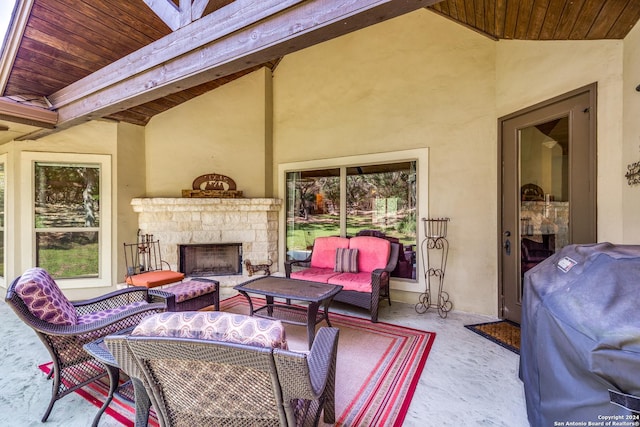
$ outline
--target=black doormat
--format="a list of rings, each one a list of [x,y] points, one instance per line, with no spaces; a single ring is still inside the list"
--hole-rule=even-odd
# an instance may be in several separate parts
[[[519,355],[520,343],[520,327],[517,323],[507,320],[502,320],[500,321],[469,325],[465,325],[465,327],[474,332]]]

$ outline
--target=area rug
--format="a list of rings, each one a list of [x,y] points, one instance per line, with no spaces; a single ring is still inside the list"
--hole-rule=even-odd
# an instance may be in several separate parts
[[[435,333],[383,323],[372,323],[366,319],[330,312],[331,325],[340,329],[337,362],[336,385],[336,426],[401,426],[405,417],[435,337]],[[112,416],[126,426],[134,426],[135,411],[128,403],[115,397],[103,416]],[[305,327],[285,324],[290,350],[307,350]],[[100,383],[95,383],[78,392],[99,408],[107,395],[107,386]],[[247,298],[238,295],[221,301],[221,311],[248,314]],[[149,426],[159,425],[152,412]],[[41,365],[43,372],[48,373],[50,364]]]
[[[519,355],[520,345],[520,327],[517,323],[507,320],[502,320],[500,321],[469,325],[465,325],[465,327],[474,332]]]
[[[135,423],[135,409],[132,403],[114,396],[110,404],[102,415],[101,420],[109,415],[125,426],[133,427]],[[92,383],[75,392],[98,408],[102,407],[108,393],[109,386],[108,377],[104,377],[101,381]],[[153,408],[151,408],[148,423],[148,427],[160,427]],[[49,362],[39,366],[40,370],[48,375],[52,368],[53,362]]]

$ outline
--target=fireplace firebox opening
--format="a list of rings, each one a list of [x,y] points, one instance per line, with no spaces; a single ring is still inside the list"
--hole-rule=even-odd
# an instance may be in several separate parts
[[[183,273],[188,277],[217,276],[228,275],[237,275],[242,274],[242,243],[226,243],[224,244],[186,244],[178,245],[179,257],[179,271]]]

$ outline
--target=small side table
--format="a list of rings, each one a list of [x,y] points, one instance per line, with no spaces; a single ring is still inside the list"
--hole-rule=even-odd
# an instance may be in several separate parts
[[[107,398],[93,420],[92,427],[97,427],[101,417],[111,402],[115,393],[119,397],[132,403],[135,402],[136,415],[135,422],[135,427],[146,427],[148,424],[148,419],[151,403],[142,383],[139,380],[132,378],[121,386],[119,385],[120,377],[120,369],[113,355],[109,352],[104,343],[104,339],[100,338],[83,346],[87,353],[105,366],[108,374],[110,387]],[[111,335],[125,335],[130,333],[134,328],[132,327]]]

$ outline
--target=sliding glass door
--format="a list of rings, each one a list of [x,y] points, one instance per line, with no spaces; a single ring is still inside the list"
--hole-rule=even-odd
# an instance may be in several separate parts
[[[323,169],[294,171],[286,173],[287,208],[286,253],[288,259],[304,259],[310,252],[316,237],[336,235],[349,236],[366,235],[380,237],[401,245],[400,259],[392,277],[416,280],[416,229],[417,183],[416,160],[385,164],[357,165]]]

